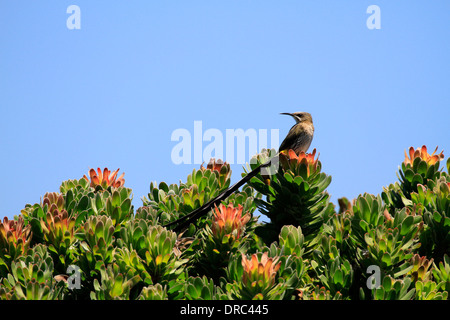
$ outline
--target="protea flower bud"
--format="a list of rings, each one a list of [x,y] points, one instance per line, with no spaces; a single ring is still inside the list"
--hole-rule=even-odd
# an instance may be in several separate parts
[[[438,146],[431,155],[427,152],[427,148],[425,145],[420,148],[417,148],[415,151],[413,147],[409,147],[409,158],[405,149],[405,157],[404,164],[407,165],[413,166],[413,165],[415,158],[420,158],[424,161],[429,165],[434,165],[435,163],[440,161],[444,159],[444,155],[442,150],[439,154],[435,154],[438,148]]]
[[[56,248],[60,248],[63,244],[67,247],[75,240],[74,233],[75,219],[69,216],[67,211],[63,209],[60,213],[58,210],[55,210],[47,213],[45,220],[41,220],[41,226],[44,233],[44,239],[55,246]]]
[[[212,223],[212,228],[211,228],[213,235],[216,239],[222,239],[225,235],[229,235],[235,239],[239,239],[243,232],[244,228],[246,224],[250,219],[250,214],[246,213],[243,217],[242,214],[243,207],[239,204],[236,209],[231,203],[227,206],[221,204],[215,207],[214,215],[214,219]]]
[[[320,170],[320,163],[318,160],[318,156],[315,160],[316,150],[315,148],[311,153],[307,153],[301,152],[297,155],[293,150],[284,151],[280,153],[280,161],[281,165],[284,170],[291,170],[297,175],[308,177],[319,170]]]
[[[3,221],[0,225],[0,254],[3,254],[5,249],[8,255],[14,257],[16,253],[19,255],[24,253],[28,249],[31,239],[32,234],[30,225],[24,225],[24,219],[20,216],[17,221],[13,220],[8,220],[8,218],[4,217]]]
[[[57,209],[60,213],[64,208],[64,198],[62,194],[56,192],[53,192],[49,193],[45,193],[42,203],[43,208],[46,204],[48,207],[47,211],[51,213],[53,213]]]
[[[250,287],[259,291],[265,291],[271,288],[275,283],[275,277],[277,272],[281,265],[281,262],[278,262],[278,258],[269,258],[267,252],[262,254],[260,261],[257,254],[253,254],[249,260],[243,253],[242,257],[243,275],[242,280],[244,285],[248,288]]]
[[[432,268],[430,269],[432,265],[434,259],[432,257],[429,261],[426,256],[421,256],[418,254],[414,254],[410,261],[413,267],[408,273],[408,274],[412,275],[413,280],[416,281],[420,280],[421,281],[426,281],[430,279],[432,275]]]
[[[201,165],[200,170],[204,171],[206,170],[217,171],[220,185],[222,187],[227,183],[230,178],[231,174],[230,164],[226,162],[224,162],[220,159],[211,158],[206,168]]]
[[[124,173],[122,173],[117,179],[117,175],[120,168],[115,171],[111,172],[108,168],[104,168],[103,173],[100,168],[97,168],[97,173],[94,169],[90,169],[89,173],[90,179],[85,175],[82,177],[89,182],[90,180],[90,186],[94,188],[99,185],[105,188],[111,186],[117,188],[123,186],[125,182],[124,178]]]

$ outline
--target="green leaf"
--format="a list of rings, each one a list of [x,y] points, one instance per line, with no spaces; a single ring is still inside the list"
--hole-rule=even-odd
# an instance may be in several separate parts
[[[186,290],[188,294],[189,294],[191,298],[196,299],[198,298],[197,290],[196,290],[195,286],[191,284],[187,284]]]
[[[441,214],[439,212],[435,211],[434,211],[433,215],[433,219],[437,222],[440,223],[442,218]]]
[[[418,165],[417,170],[418,173],[425,176],[427,172],[428,167],[426,162],[425,161],[421,161]]]
[[[404,179],[409,182],[412,182],[414,175],[414,171],[410,169],[406,169],[405,171],[404,169]]]
[[[120,195],[120,199],[122,200],[127,198],[129,197],[129,193],[131,193],[131,189],[125,188],[126,187],[121,187],[119,190]],[[168,192],[166,191],[165,191],[166,193]],[[165,190],[164,188],[163,190]]]
[[[410,182],[413,184],[423,184],[423,179],[421,175],[419,174],[415,174],[413,177],[412,181]]]
[[[128,198],[122,203],[121,208],[123,214],[128,214],[130,212],[131,206],[131,199]]]
[[[159,189],[157,188],[153,188],[152,191],[153,198],[156,202],[160,202],[159,195]]]
[[[206,300],[210,300],[212,297],[212,293],[210,289],[206,286],[204,286],[201,291],[201,297]]]
[[[412,216],[407,216],[403,221],[401,227],[400,235],[404,236],[405,235],[409,233],[414,223],[414,217]]]
[[[288,172],[287,172],[285,173],[284,174],[284,178],[285,178],[287,182],[292,183],[294,180],[293,176]]]
[[[123,292],[122,284],[123,282],[123,275],[119,273],[115,278],[113,287],[111,291],[111,296],[115,297],[119,297]]]
[[[194,183],[198,185],[199,185],[203,176],[203,174],[201,170],[198,170],[195,175],[195,179]]]
[[[378,244],[379,249],[384,252],[386,251],[387,247],[386,241],[383,239],[381,239]]]
[[[381,287],[375,290],[375,300],[383,300],[385,295],[385,289],[382,287]]]
[[[66,208],[67,210],[67,205],[71,203],[73,201],[74,197],[73,191],[72,190],[68,190],[66,194],[65,195],[65,200]]]
[[[367,200],[363,197],[359,197],[358,199],[359,207],[361,211],[362,215],[362,217],[366,222],[370,223],[371,221],[371,214],[369,206]]]
[[[96,225],[95,228],[95,234],[98,239],[103,237],[104,224],[103,223],[101,220],[99,220]]]
[[[335,284],[339,284],[344,285],[343,274],[342,270],[339,269],[338,268],[334,274],[333,279]]]
[[[116,207],[120,206],[120,195],[118,191],[117,190],[113,192],[112,197],[112,204],[115,208]]]
[[[391,266],[392,264],[392,262],[391,257],[389,253],[384,253],[381,260],[383,260],[381,261],[387,265],[385,266]]]
[[[100,210],[103,209],[103,205],[102,193],[97,193],[94,198],[95,206],[94,210],[96,213],[98,208]]]
[[[360,220],[359,223],[360,226],[362,230],[366,232],[369,231],[370,227],[369,229],[369,224],[365,221],[364,220]]]
[[[432,165],[430,166],[429,167],[426,173],[426,177],[430,178],[433,177],[436,171],[436,167]]]
[[[167,182],[166,184],[163,180],[161,183],[160,181],[159,188],[160,189],[161,189],[165,191],[167,193],[169,190],[169,186],[168,188]]]
[[[400,270],[393,274],[394,278],[398,278],[406,274],[411,270],[413,269],[414,265],[410,264],[409,264],[405,262],[405,263],[400,266]]]
[[[82,196],[77,205],[77,211],[79,212],[83,211],[87,209],[89,205],[89,198],[85,195],[83,196]]]

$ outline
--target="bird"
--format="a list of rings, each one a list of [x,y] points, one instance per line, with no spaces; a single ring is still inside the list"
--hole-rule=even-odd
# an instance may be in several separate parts
[[[296,154],[307,151],[310,146],[313,139],[314,131],[314,127],[311,114],[306,112],[297,112],[293,113],[280,113],[286,115],[290,115],[295,119],[296,123],[291,128],[287,135],[281,144],[279,148],[279,152],[291,149],[295,151]]]
[[[312,142],[314,133],[314,128],[311,114],[307,112],[295,112],[293,113],[280,113],[283,115],[290,115],[295,119],[296,123],[292,126],[287,135],[281,144],[278,153],[267,161],[254,169],[236,183],[224,191],[220,194],[192,212],[174,221],[164,225],[164,227],[170,227],[174,225],[173,231],[179,231],[194,222],[202,216],[206,215],[214,206],[224,200],[252,178],[262,171],[260,169],[270,166],[273,160],[277,157],[280,152],[287,151],[291,149],[297,154],[302,152],[306,153]]]

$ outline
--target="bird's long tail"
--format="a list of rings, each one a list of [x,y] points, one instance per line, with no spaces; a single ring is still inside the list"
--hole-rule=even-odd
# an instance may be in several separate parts
[[[244,177],[236,183],[222,192],[222,193],[217,196],[209,201],[199,208],[184,216],[177,220],[167,224],[163,227],[171,227],[175,225],[173,229],[175,231],[181,231],[191,223],[195,222],[199,218],[205,215],[216,205],[228,197],[260,172],[262,168],[267,167],[271,165],[272,161],[275,157],[272,157],[271,159],[255,168]]]

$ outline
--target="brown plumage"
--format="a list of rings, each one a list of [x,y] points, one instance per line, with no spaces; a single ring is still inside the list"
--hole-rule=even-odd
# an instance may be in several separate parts
[[[314,128],[311,114],[304,112],[296,112],[294,113],[281,113],[283,114],[292,116],[295,120],[296,124],[291,128],[286,137],[280,145],[279,152],[286,150],[292,149],[298,154],[301,152],[306,152],[311,144],[313,137],[314,132]]]

